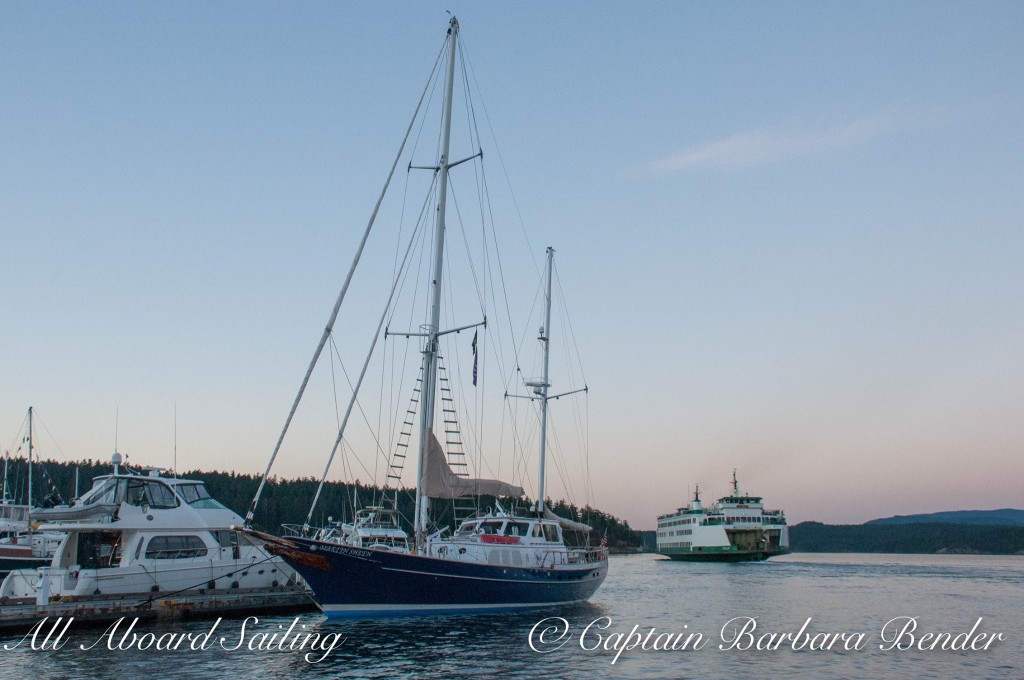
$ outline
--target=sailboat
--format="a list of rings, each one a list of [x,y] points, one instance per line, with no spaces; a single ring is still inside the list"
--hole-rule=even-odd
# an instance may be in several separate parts
[[[33,409],[29,407],[27,416],[28,430],[24,441],[27,445],[28,461],[27,504],[16,504],[10,492],[8,480],[9,452],[5,452],[2,493],[0,497],[0,576],[17,569],[38,567],[48,563],[64,535],[58,533],[33,531],[31,514],[36,510],[32,506],[32,459],[34,446],[33,435]]]
[[[453,91],[459,23],[452,17],[447,34],[448,59],[438,163],[435,167],[438,188],[432,266],[428,282],[430,301],[428,321],[417,334],[423,342],[418,399],[419,435],[413,544],[409,547],[364,540],[357,532],[358,521],[347,531],[309,533],[309,517],[302,530],[282,538],[250,529],[250,533],[265,541],[269,551],[281,557],[305,578],[323,612],[330,617],[426,614],[507,610],[583,601],[594,595],[608,573],[608,547],[590,545],[588,525],[556,516],[545,502],[545,465],[549,402],[587,388],[551,395],[550,363],[553,248],[546,250],[546,313],[539,339],[543,352],[543,377],[524,382],[530,394],[509,396],[530,399],[539,405],[540,425],[539,492],[537,501],[518,510],[509,499],[524,496],[524,488],[501,480],[471,478],[454,472],[436,435],[452,421],[445,420],[435,429],[435,415],[445,388],[439,385],[439,337],[474,326],[441,330],[442,289],[448,170],[461,162],[449,161]],[[461,519],[454,528],[430,529],[431,499],[455,499],[469,495],[495,497],[492,508]],[[351,270],[331,316],[246,518],[248,527],[270,470],[317,359],[332,328],[351,276]],[[576,533],[577,541],[566,540]]]

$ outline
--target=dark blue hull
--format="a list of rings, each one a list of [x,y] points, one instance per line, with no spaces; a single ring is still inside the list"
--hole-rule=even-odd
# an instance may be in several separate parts
[[[288,538],[289,548],[279,544],[269,546],[272,552],[279,555],[301,574],[313,591],[320,608],[330,617],[353,617],[495,611],[582,601],[588,599],[602,583],[607,573],[608,559],[556,569],[526,568],[453,561],[403,553],[361,549],[304,539]]]

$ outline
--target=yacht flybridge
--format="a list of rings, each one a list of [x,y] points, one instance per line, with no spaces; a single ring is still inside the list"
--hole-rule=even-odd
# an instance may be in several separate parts
[[[121,467],[121,455],[113,454],[114,473],[94,478],[92,488],[71,505],[33,509],[33,518],[44,522],[39,531],[65,534],[48,567],[11,571],[0,586],[0,599],[36,598],[42,604],[56,598],[91,598],[144,593],[152,597],[174,593],[194,594],[203,592],[276,590],[295,584],[294,572],[279,560],[268,555],[246,535],[230,528],[242,522],[239,516],[212,498],[201,481],[164,476],[154,467],[138,473]]]

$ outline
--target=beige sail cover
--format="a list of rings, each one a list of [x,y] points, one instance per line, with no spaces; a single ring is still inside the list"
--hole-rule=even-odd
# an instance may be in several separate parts
[[[547,519],[557,520],[561,527],[568,530],[583,532],[587,532],[592,531],[592,527],[586,524],[574,521],[557,515],[545,505],[544,514]]]
[[[429,441],[423,473],[422,492],[430,498],[449,499],[470,495],[515,496],[522,496],[524,492],[523,488],[497,480],[477,479],[460,477],[455,474],[448,465],[442,448],[436,437],[431,433]]]

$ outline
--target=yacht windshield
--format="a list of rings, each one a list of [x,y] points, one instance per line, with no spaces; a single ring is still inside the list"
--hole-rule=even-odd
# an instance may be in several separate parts
[[[190,506],[200,509],[226,509],[223,505],[211,497],[202,483],[195,483],[193,484],[179,484],[177,487],[178,492],[181,496]]]

